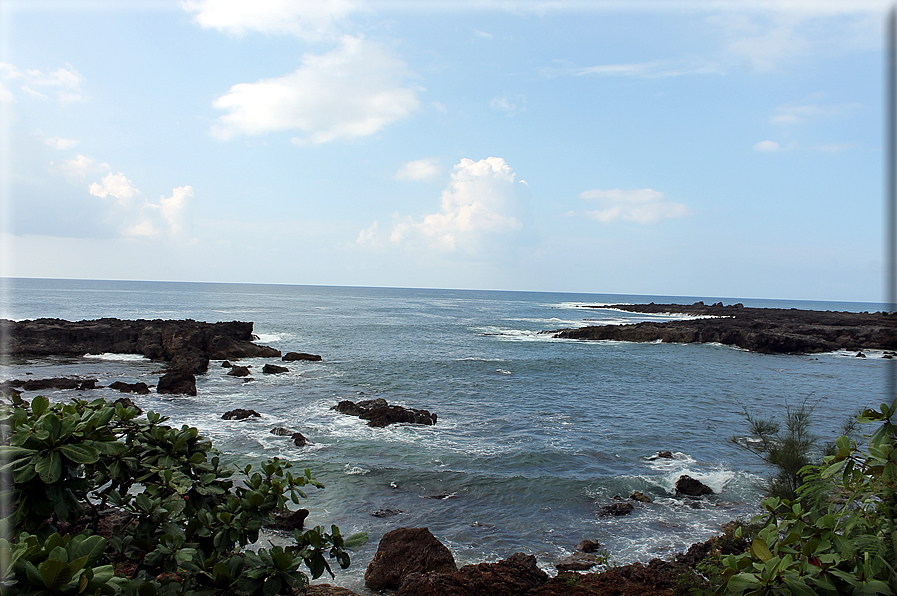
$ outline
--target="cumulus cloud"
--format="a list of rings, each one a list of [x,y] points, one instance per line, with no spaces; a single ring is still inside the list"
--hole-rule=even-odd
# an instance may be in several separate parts
[[[691,212],[685,204],[671,201],[666,198],[663,192],[647,189],[622,190],[618,189],[607,190],[593,189],[579,194],[580,198],[597,201],[601,204],[599,209],[585,212],[588,217],[606,223],[620,220],[631,221],[642,224],[653,224],[665,219],[684,217]]]
[[[73,102],[82,100],[81,89],[83,78],[71,65],[46,73],[39,70],[21,70],[9,63],[0,63],[0,77],[10,81],[10,86],[15,86],[29,96],[43,100],[49,100],[52,94],[59,103],[64,105]],[[10,90],[0,86],[0,101],[8,102],[15,101],[14,96]]]
[[[194,193],[192,186],[182,186],[173,189],[170,197],[161,196],[157,202],[148,201],[130,178],[121,172],[113,173],[108,163],[100,163],[88,156],[80,154],[74,158],[51,164],[50,173],[63,176],[74,186],[86,189],[89,194],[102,200],[97,206],[102,212],[101,218],[105,224],[125,236],[151,237],[163,235],[181,235],[185,230],[187,216]],[[88,182],[91,178],[97,181]]]
[[[423,244],[445,251],[475,252],[482,249],[490,240],[522,228],[523,224],[524,199],[521,189],[526,186],[517,184],[516,175],[503,158],[490,157],[477,161],[465,158],[453,168],[450,185],[441,193],[441,208],[439,212],[425,216],[419,221],[409,216],[395,223],[389,237],[390,242],[398,244]],[[378,226],[376,221],[373,226],[361,232],[358,238],[359,243],[376,241]]]
[[[251,2],[244,0],[182,0],[181,5],[184,10],[194,15],[194,21],[204,28],[215,29],[239,36],[252,31],[268,34],[287,34],[311,41],[336,36],[338,22],[357,9],[356,3],[348,0],[255,0]]]
[[[393,177],[398,180],[411,180],[426,181],[438,178],[442,173],[442,169],[437,158],[427,158],[407,162],[402,165]]]
[[[102,179],[101,183],[90,183],[89,188],[90,194],[101,198],[105,198],[111,196],[117,199],[120,204],[124,204],[138,192],[131,181],[122,173],[115,174],[109,173]]]
[[[256,135],[279,131],[300,130],[306,136],[293,138],[294,142],[318,144],[341,139],[353,139],[373,134],[395,121],[409,116],[420,105],[414,89],[402,86],[408,71],[405,63],[384,45],[357,37],[343,36],[339,49],[320,55],[305,55],[301,68],[283,77],[233,85],[228,93],[215,101],[213,107],[227,111],[211,129],[216,137],[225,140],[239,134]]]
[[[57,150],[66,150],[77,146],[78,141],[73,139],[66,139],[59,137],[52,137],[44,139],[45,144],[50,147]]]

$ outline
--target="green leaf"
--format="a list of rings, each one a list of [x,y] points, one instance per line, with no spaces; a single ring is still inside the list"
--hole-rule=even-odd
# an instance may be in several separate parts
[[[72,444],[59,445],[58,449],[64,456],[73,462],[80,464],[89,464],[96,463],[99,459],[100,454],[96,448],[83,445]]]
[[[43,414],[48,409],[49,405],[49,401],[46,397],[42,396],[37,396],[31,403],[31,408],[35,419],[40,418]]]
[[[62,466],[61,457],[56,450],[52,450],[39,459],[35,465],[35,470],[40,476],[41,480],[48,484],[52,484],[59,480],[62,473]]]
[[[73,574],[67,562],[54,558],[50,558],[40,564],[38,568],[43,584],[48,591],[54,591],[58,590],[69,582],[73,578]]]
[[[49,436],[54,442],[60,438],[61,424],[59,417],[51,411],[42,417],[41,424],[42,428],[49,433]]]
[[[766,543],[763,539],[758,537],[753,540],[751,547],[751,553],[758,559],[763,562],[765,562],[772,558],[773,556]]]
[[[359,532],[348,537],[344,539],[343,547],[346,548],[351,549],[359,547],[367,543],[369,538],[367,533],[363,532]]]
[[[88,565],[93,566],[101,559],[106,548],[107,540],[101,536],[93,535],[80,539],[80,536],[74,538],[70,550],[75,557],[80,557],[84,556],[88,557]]]

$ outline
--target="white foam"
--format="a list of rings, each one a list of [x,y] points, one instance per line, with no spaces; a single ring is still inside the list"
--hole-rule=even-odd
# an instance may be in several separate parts
[[[258,333],[254,334],[258,339],[254,341],[257,341],[266,343],[269,342],[276,342],[281,341],[282,337],[280,334],[272,333]]]
[[[862,356],[858,357],[858,353],[862,353],[866,359],[885,359],[886,354],[893,356],[894,351],[889,351],[872,349],[852,350],[841,349],[832,352],[824,353],[823,354],[829,355],[842,358],[850,358],[860,360],[864,359]]]
[[[85,358],[89,358],[110,361],[124,361],[129,362],[152,361],[141,354],[131,354],[111,353],[91,354],[89,353],[84,355]]]
[[[350,475],[364,475],[369,474],[370,470],[362,468],[358,466],[351,466],[348,462],[345,466],[345,474]]]
[[[504,369],[498,368],[500,369],[496,369],[496,372],[500,374],[507,375],[511,375],[512,373],[513,372]]]

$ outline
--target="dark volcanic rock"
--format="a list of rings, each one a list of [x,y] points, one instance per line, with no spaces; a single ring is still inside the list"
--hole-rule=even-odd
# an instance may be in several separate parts
[[[252,417],[260,417],[260,414],[254,410],[248,409],[243,409],[240,408],[229,411],[222,415],[222,419],[227,420],[243,420]]]
[[[282,361],[322,361],[322,357],[319,355],[305,353],[289,352],[282,357]]]
[[[123,393],[136,393],[142,395],[150,393],[149,386],[145,383],[141,382],[135,383],[126,383],[121,381],[117,381],[110,384],[109,388],[118,390]]]
[[[303,528],[304,520],[309,516],[309,510],[305,509],[298,509],[298,510],[280,514],[276,514],[274,520],[274,525],[275,529],[286,531],[291,531],[297,528],[301,530]]]
[[[379,509],[370,514],[375,517],[382,518],[392,517],[401,514],[402,512],[401,510],[389,508],[384,509]]]
[[[524,596],[548,581],[550,577],[538,567],[535,556],[517,553],[508,558],[494,563],[482,563],[474,565],[466,565],[456,572],[437,572],[408,574],[402,582],[395,596],[478,596],[482,595],[497,596]]]
[[[601,544],[597,541],[586,539],[580,542],[577,546],[575,550],[580,552],[591,553],[597,552],[601,548]]]
[[[158,382],[156,391],[160,394],[182,394],[195,396],[197,394],[196,387],[196,380],[194,374],[185,371],[175,370],[164,375]]]
[[[279,350],[252,343],[252,322],[230,322],[208,323],[191,320],[126,320],[105,318],[74,322],[57,319],[41,319],[17,322],[0,319],[0,326],[10,341],[1,346],[3,355],[20,356],[79,355],[106,353],[141,354],[149,358],[169,362],[172,368],[179,368],[195,374],[207,372],[209,359],[280,356]]]
[[[581,552],[577,552],[557,563],[555,567],[559,572],[574,571],[584,571],[596,566],[599,562],[599,558],[596,554]]]
[[[897,348],[897,316],[883,313],[862,313],[759,308],[748,308],[738,305],[724,306],[720,303],[709,306],[697,303],[692,305],[655,304],[641,305],[614,305],[606,308],[645,313],[680,313],[711,318],[617,325],[595,326],[553,332],[558,338],[644,342],[660,341],[672,343],[715,342],[763,353],[813,353],[839,350],[881,349],[890,350]]]
[[[16,380],[7,381],[6,384],[11,387],[17,387],[27,391],[38,391],[50,389],[74,389],[78,388],[81,381],[76,379],[64,378],[50,378],[46,379]]]
[[[289,430],[283,427],[276,427],[270,431],[270,433],[279,436],[291,436],[294,431]]]
[[[415,573],[426,573],[432,571],[443,573],[457,572],[457,566],[450,551],[432,535],[427,528],[399,528],[386,533],[379,543],[377,552],[364,573],[365,585],[372,590],[397,589],[408,574]]]
[[[289,368],[271,364],[265,364],[262,371],[265,374],[275,374],[289,372]]]
[[[632,500],[647,503],[651,503],[653,502],[651,498],[640,491],[636,491],[631,494],[629,498]]]
[[[690,496],[700,496],[708,494],[713,494],[713,490],[699,481],[686,475],[680,476],[675,485],[676,492]]]
[[[589,574],[562,573],[529,592],[527,596],[676,596],[675,590],[682,567],[656,559],[645,565],[637,562],[630,565],[620,566],[601,573]]]
[[[426,410],[406,408],[395,405],[390,405],[382,398],[372,400],[361,401],[357,403],[346,400],[340,402],[331,408],[345,414],[356,416],[368,421],[368,425],[374,427],[383,427],[390,424],[403,422],[430,425],[436,425],[437,415]]]
[[[243,377],[250,375],[250,371],[248,367],[244,366],[238,366],[234,365],[226,374],[230,376]]]
[[[126,397],[122,397],[114,401],[113,404],[114,405],[122,404],[121,405],[126,408],[128,407],[136,409],[138,415],[142,414],[143,410],[136,405],[130,398]]]
[[[634,509],[634,505],[627,502],[619,502],[601,507],[598,514],[602,516],[621,516],[630,514]]]
[[[296,432],[291,435],[291,439],[297,447],[302,447],[307,445],[310,443],[300,432]]]

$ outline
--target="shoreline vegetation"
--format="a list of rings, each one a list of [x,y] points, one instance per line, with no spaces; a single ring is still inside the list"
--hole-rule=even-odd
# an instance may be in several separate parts
[[[276,481],[269,495],[246,467],[246,488],[221,479],[214,456],[215,479],[224,491],[204,489],[210,478],[191,480],[190,466],[204,463],[216,452],[194,429],[170,430],[156,413],[142,423],[128,404],[108,405],[102,400],[52,405],[42,396],[27,404],[5,379],[0,388],[12,400],[3,417],[12,429],[4,437],[7,472],[15,470],[13,501],[17,501],[16,522],[5,521],[11,541],[0,543],[5,562],[3,594],[32,594],[43,589],[85,586],[104,594],[129,593],[127,574],[143,570],[140,593],[195,594],[190,582],[204,584],[203,594],[301,594],[307,580],[298,567],[304,560],[315,578],[324,571],[327,545],[342,566],[349,563],[337,527],[295,533],[297,548],[256,557],[234,559],[234,543],[248,544],[266,520],[287,509],[280,477],[295,504],[294,488],[315,480],[309,475],[294,477],[278,461],[268,463],[267,481]],[[894,538],[894,483],[897,467],[897,448],[884,454],[883,475],[865,464],[894,442],[893,410],[882,404],[881,414],[867,409],[864,419],[886,423],[872,439],[869,456],[843,436],[836,453],[812,473],[817,494],[823,485],[840,499],[814,504],[779,500],[763,502],[767,512],[766,528],[735,523],[721,529],[723,535],[695,545],[671,560],[615,566],[606,552],[579,547],[575,556],[588,566],[563,568],[551,579],[535,566],[535,558],[520,552],[500,562],[428,569],[429,555],[423,554],[420,568],[405,568],[415,547],[400,556],[374,556],[365,579],[379,557],[402,569],[400,580],[385,586],[400,595],[473,596],[480,594],[532,596],[619,594],[676,595],[713,593],[723,579],[730,583],[717,593],[749,593],[762,584],[770,589],[756,593],[827,593],[830,585],[837,593],[859,575],[862,585],[891,590],[877,593],[897,593],[894,570],[886,565],[860,572],[842,571],[851,560],[870,556],[850,549],[830,522],[831,512],[809,519],[820,508],[839,508],[842,518],[857,498],[886,506],[891,523],[879,541]],[[763,353],[801,354],[841,350],[890,350],[897,350],[897,317],[888,314],[746,308],[741,305],[675,304],[589,306],[649,314],[676,313],[705,318],[587,327],[549,332],[560,338],[646,342],[715,342]],[[12,340],[3,347],[5,357],[68,355],[108,352],[139,354],[168,363],[169,374],[204,374],[211,359],[280,356],[280,351],[253,343],[252,323],[202,323],[194,321],[125,321],[117,319],[71,322],[55,318],[30,321],[0,321],[3,333]],[[185,473],[175,482],[159,470],[141,479],[134,475],[140,470],[108,467],[122,456],[116,432],[143,433],[156,426],[160,437],[146,433],[147,451],[130,455],[137,461],[168,456],[157,452],[164,443],[176,451],[195,441],[202,458],[188,450],[176,458]],[[184,511],[184,494],[210,501],[208,523],[221,524],[225,535],[235,526],[235,515],[214,507],[247,507],[253,522],[220,544],[187,520],[186,531],[173,529]],[[87,492],[103,489],[102,503],[127,509],[141,538],[130,547],[110,528],[100,542],[99,514]],[[246,491],[264,494],[248,505],[218,503],[208,495],[233,492],[243,497]],[[158,505],[118,490],[136,481],[155,486],[150,496]],[[156,562],[114,568],[103,555],[108,543],[119,564],[133,555]],[[347,589],[321,585],[308,587],[308,594],[355,594]],[[777,524],[785,524],[797,534],[775,544]],[[814,534],[801,543],[809,522],[828,534],[827,543]],[[216,553],[221,560],[208,569],[196,552]],[[89,471],[114,484],[88,489]],[[91,518],[87,528],[69,537],[56,530],[76,531],[84,515]],[[851,482],[863,484],[863,494],[853,495]],[[791,584],[813,580],[803,592]],[[577,573],[591,569],[603,564],[604,571]],[[872,554],[885,562],[888,555]],[[105,428],[113,420],[117,430]],[[54,503],[49,508],[32,503]]]

